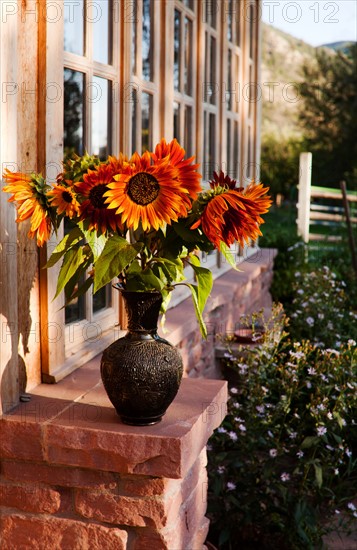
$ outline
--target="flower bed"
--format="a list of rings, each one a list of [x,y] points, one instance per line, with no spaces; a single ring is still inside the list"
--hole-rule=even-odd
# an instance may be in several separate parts
[[[355,491],[357,479],[357,426],[356,421],[357,391],[357,357],[356,342],[351,338],[339,343],[339,348],[323,348],[311,340],[294,341],[292,332],[288,334],[288,320],[280,307],[274,307],[272,318],[265,322],[265,331],[249,352],[243,346],[236,348],[233,355],[230,339],[227,340],[226,364],[239,376],[236,385],[230,388],[230,399],[226,418],[209,442],[209,513],[211,521],[210,538],[222,548],[233,549],[239,540],[246,548],[269,548],[290,549],[315,548],[331,525],[343,524],[348,531],[348,522],[357,518]],[[254,315],[253,325],[257,323],[258,315]]]

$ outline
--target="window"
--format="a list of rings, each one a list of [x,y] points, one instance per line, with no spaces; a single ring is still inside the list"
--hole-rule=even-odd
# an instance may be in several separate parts
[[[63,155],[62,138],[64,142],[64,153],[89,151],[104,159],[108,154],[141,152],[152,148],[163,136],[169,141],[175,136],[190,155],[195,155],[201,166],[205,182],[211,177],[213,170],[222,169],[244,184],[254,175],[258,158],[258,108],[257,94],[259,47],[259,0],[65,0],[62,20],[56,25],[44,21],[48,51],[44,82],[64,82],[64,114],[58,104],[48,102],[43,107],[46,114],[46,165],[57,164],[56,176]],[[97,353],[117,336],[112,330],[121,312],[118,305],[118,294],[109,287],[92,296],[88,294],[63,310],[62,296],[52,303],[56,285],[56,272],[54,268],[48,275],[47,286],[40,285],[47,298],[40,301],[47,305],[41,313],[44,335],[42,341],[44,371],[49,380],[60,378]],[[66,322],[66,337],[52,343],[46,339],[46,323],[55,322],[60,327]],[[218,275],[229,269],[229,265],[215,252],[201,258]],[[173,293],[172,306],[185,297],[181,287]]]
[[[184,2],[180,1],[174,1],[174,11],[173,15],[174,21],[173,55],[173,86],[174,90],[173,101],[173,126],[174,132],[173,137],[175,137],[185,149],[188,156],[191,156],[196,153],[196,119],[195,115],[196,99],[196,91],[195,76],[197,72],[196,47],[197,37],[196,19],[195,14],[197,7],[197,2],[186,0]]]
[[[131,100],[131,114],[130,118],[131,130],[131,152],[137,151],[141,152],[152,149],[161,137],[159,131],[159,46],[160,42],[155,37],[160,37],[160,18],[162,3],[154,0],[133,0],[131,4],[133,12],[131,23],[131,70],[129,88],[129,93]]]
[[[82,154],[86,151],[103,159],[109,155],[118,153],[118,135],[114,133],[112,121],[119,119],[118,102],[114,101],[114,90],[118,85],[118,51],[113,47],[118,41],[118,27],[112,24],[116,19],[114,10],[119,7],[111,0],[100,2],[81,1],[69,3],[70,9],[65,10],[64,29],[64,157],[74,152]],[[118,319],[118,295],[109,285],[95,294],[87,293],[65,307],[66,338],[65,345],[65,356],[70,357],[92,341],[97,340],[102,333],[113,328]],[[71,230],[69,221],[64,228],[65,233]],[[98,353],[98,344],[95,351]]]

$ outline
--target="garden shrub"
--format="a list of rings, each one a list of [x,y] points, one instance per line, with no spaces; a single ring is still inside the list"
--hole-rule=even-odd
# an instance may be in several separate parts
[[[211,520],[210,539],[222,549],[263,549],[296,550],[317,548],[321,543],[323,534],[331,528],[346,525],[357,517],[356,503],[357,463],[356,457],[357,445],[356,407],[357,403],[357,357],[356,342],[351,339],[337,348],[322,349],[309,340],[293,341],[288,332],[288,320],[280,307],[275,307],[272,318],[265,324],[265,332],[255,335],[255,345],[246,348],[234,345],[232,339],[228,338],[225,362],[235,372],[236,381],[230,392],[227,416],[209,441],[208,466],[209,480],[208,513]],[[263,322],[263,316],[254,315],[252,321],[253,327]]]

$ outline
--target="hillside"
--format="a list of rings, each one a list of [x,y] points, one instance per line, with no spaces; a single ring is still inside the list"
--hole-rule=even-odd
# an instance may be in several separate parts
[[[298,137],[302,134],[298,124],[298,116],[302,101],[299,96],[299,86],[302,81],[302,66],[306,61],[314,62],[316,49],[308,44],[267,24],[263,24],[262,51],[262,73],[261,77],[263,96],[262,119],[262,136],[269,134],[279,135],[283,137]]]

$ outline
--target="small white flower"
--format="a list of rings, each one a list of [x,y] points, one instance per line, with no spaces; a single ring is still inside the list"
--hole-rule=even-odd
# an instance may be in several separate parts
[[[339,469],[337,468],[334,469],[334,474],[337,475],[339,475]]]
[[[333,330],[334,328],[333,324],[330,320],[327,325],[327,329],[329,330]]]
[[[228,435],[232,441],[237,441],[238,437],[236,433],[232,431],[228,432]]]
[[[317,409],[322,411],[325,410],[325,405],[321,403],[317,405]]]
[[[326,448],[330,451],[334,451],[334,448],[332,446],[328,445],[326,445]]]
[[[291,439],[295,439],[297,436],[298,435],[297,432],[292,432],[289,434],[289,438]]]
[[[236,394],[238,393],[238,389],[234,387],[233,386],[230,390],[230,391],[232,394]]]
[[[297,458],[302,458],[304,456],[304,452],[300,450],[295,454],[299,457]]]
[[[335,514],[338,514],[336,515],[340,514],[340,511],[336,509],[335,512]]]
[[[276,457],[277,455],[278,454],[276,449],[270,449],[269,454],[272,457]]]
[[[227,430],[223,427],[219,427],[217,431],[219,433],[227,433]]]
[[[328,382],[328,380],[327,376],[323,375],[325,374],[320,374],[320,376],[322,380],[322,381],[327,382]]]
[[[256,410],[261,414],[263,414],[265,412],[265,408],[264,405],[258,405],[257,407],[256,405]]]
[[[223,474],[224,473],[226,468],[225,467],[225,466],[220,465],[219,467],[218,465],[217,471],[219,474]]]
[[[296,276],[294,277],[300,277],[301,273],[298,271],[296,271],[294,275]]]
[[[237,416],[238,417],[234,417],[234,420],[239,423],[244,423],[245,421],[241,418]]]
[[[352,452],[347,448],[345,451],[346,456],[350,458],[352,456]]]
[[[310,381],[307,381],[306,383],[306,387],[309,389],[311,389],[312,385]]]
[[[283,472],[280,477],[280,478],[283,482],[291,480],[290,479],[290,475],[288,473],[284,472]]]
[[[245,425],[241,424],[237,427],[241,430],[239,431],[246,432],[246,428]]]
[[[327,428],[324,426],[318,426],[317,429],[317,435],[320,436],[324,435],[327,431]]]
[[[310,316],[306,318],[306,321],[309,326],[313,326],[314,324],[314,318]]]
[[[355,511],[357,510],[356,506],[351,502],[350,501],[347,505],[347,506],[350,510]]]
[[[315,375],[316,373],[316,371],[314,367],[309,367],[308,370],[308,374],[311,375]]]
[[[354,389],[354,387],[351,383],[347,382],[347,385],[349,389]]]
[[[269,437],[273,438],[275,436],[273,434],[269,429],[267,433],[269,436]]]
[[[229,491],[235,490],[236,488],[236,484],[232,482],[227,482],[227,485],[226,486]]]
[[[357,345],[355,340],[351,339],[349,339],[347,343],[349,346],[355,346]]]
[[[327,414],[327,418],[330,420],[334,419],[333,418],[333,416],[331,412],[329,411]]]
[[[300,295],[304,294],[304,290],[300,288],[300,289],[297,290],[297,293]]]
[[[324,314],[322,313],[318,313],[318,318],[319,320],[323,320],[324,318]]]

